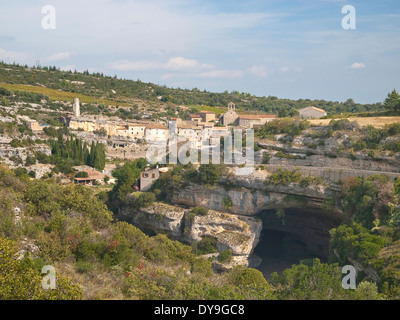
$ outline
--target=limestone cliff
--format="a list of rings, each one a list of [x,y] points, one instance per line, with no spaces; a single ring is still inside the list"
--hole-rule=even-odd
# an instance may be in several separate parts
[[[301,186],[297,183],[293,183],[286,185],[268,185],[264,183],[269,174],[266,170],[254,171],[253,176],[236,176],[232,178],[221,179],[220,185],[215,187],[209,187],[196,184],[191,184],[184,189],[173,191],[171,203],[179,205],[184,205],[193,207],[198,206],[204,207],[215,210],[227,211],[233,214],[251,216],[259,214],[263,210],[282,208],[288,208],[299,205],[295,199],[301,199],[301,205],[308,208],[319,209],[323,208],[327,200],[336,197],[336,193],[330,188],[320,185]],[[332,207],[332,210],[338,210]]]
[[[172,191],[171,198],[172,205],[157,203],[150,207],[137,210],[126,207],[121,209],[120,218],[128,221],[141,228],[149,229],[157,233],[166,233],[178,240],[188,243],[200,241],[204,236],[210,236],[217,239],[217,248],[219,252],[229,249],[234,254],[231,264],[225,265],[215,261],[214,265],[216,269],[223,270],[237,264],[255,267],[261,262],[253,253],[260,240],[260,235],[263,229],[270,229],[290,233],[299,239],[307,250],[318,256],[323,256],[327,249],[329,241],[329,230],[338,224],[342,214],[334,205],[336,195],[335,191],[323,185],[300,186],[297,182],[287,185],[269,185],[264,182],[270,173],[263,171],[255,171],[252,176],[231,176],[221,180],[219,186],[209,187],[196,184],[190,184],[183,189]],[[192,214],[192,208],[197,206],[209,209],[206,216]],[[285,226],[284,217],[278,217],[276,209],[284,210],[288,208]],[[297,211],[292,208],[302,209]]]
[[[205,236],[210,236],[217,239],[217,248],[219,252],[226,250],[231,250],[234,256],[233,260],[230,266],[237,264],[255,267],[254,263],[250,263],[249,259],[254,249],[258,243],[262,227],[262,223],[260,219],[229,214],[230,213],[209,210],[207,215],[203,216],[196,216],[190,215],[192,209],[187,209],[162,203],[156,203],[152,207],[135,210],[125,207],[120,212],[119,218],[126,220],[141,228],[151,230],[157,233],[166,233],[175,239],[188,243],[200,241]],[[259,261],[251,256],[251,261]]]

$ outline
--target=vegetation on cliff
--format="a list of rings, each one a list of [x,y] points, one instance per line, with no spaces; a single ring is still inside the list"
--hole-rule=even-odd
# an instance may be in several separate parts
[[[237,275],[244,268],[237,268],[223,275],[214,274],[210,262],[195,255],[191,247],[170,239],[164,235],[149,237],[132,225],[124,222],[113,221],[113,215],[89,187],[81,186],[59,186],[51,179],[44,181],[19,178],[4,166],[0,166],[0,251],[1,287],[0,298],[5,299],[196,299],[273,299],[273,289],[267,285],[255,287],[235,286]],[[56,268],[59,287],[57,291],[45,291],[40,288],[42,279],[40,272],[45,265],[51,265]],[[25,253],[25,257],[20,261],[16,252]],[[15,279],[15,270],[21,270],[20,276]]]

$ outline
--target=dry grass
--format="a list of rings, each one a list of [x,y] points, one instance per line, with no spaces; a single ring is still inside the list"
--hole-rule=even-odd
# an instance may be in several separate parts
[[[58,272],[64,276],[68,277],[75,283],[81,286],[83,290],[83,300],[124,300],[125,296],[122,292],[124,281],[124,275],[114,276],[108,271],[97,268],[102,267],[97,264],[94,270],[83,273],[78,272],[73,268],[74,263],[57,263],[55,267]]]
[[[371,125],[377,128],[382,128],[386,125],[400,122],[400,116],[396,116],[398,117],[362,117],[346,118],[351,122],[355,121],[361,126],[359,127],[364,127],[370,125]],[[321,125],[325,126],[329,125],[329,124],[332,119],[317,119],[315,120],[309,120],[310,123],[314,125]]]

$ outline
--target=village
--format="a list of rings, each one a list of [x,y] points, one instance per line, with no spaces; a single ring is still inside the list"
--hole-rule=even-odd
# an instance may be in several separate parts
[[[78,137],[90,142],[94,141],[102,143],[106,146],[107,159],[111,162],[106,164],[105,169],[100,172],[88,166],[77,166],[73,168],[78,174],[72,179],[62,179],[62,183],[67,184],[71,183],[87,185],[113,185],[117,180],[112,176],[112,172],[116,167],[114,160],[133,160],[146,157],[146,151],[151,144],[165,142],[169,139],[178,138],[192,149],[200,150],[206,146],[212,141],[217,141],[231,134],[233,130],[257,129],[276,119],[277,115],[263,114],[239,114],[234,103],[229,103],[225,113],[216,114],[215,112],[202,110],[190,115],[185,119],[175,117],[164,121],[141,120],[131,121],[124,121],[120,119],[110,119],[105,117],[81,114],[81,103],[77,97],[73,102],[73,113],[65,115],[60,119],[69,130],[76,133]],[[151,186],[167,168],[153,168],[149,165],[138,180],[136,190],[147,191]],[[327,115],[325,111],[312,106],[299,110],[300,116],[309,119],[318,119]],[[27,119],[26,124],[31,131],[39,134],[49,125],[41,124],[35,120]],[[47,165],[38,165],[37,171],[44,173],[50,170]]]

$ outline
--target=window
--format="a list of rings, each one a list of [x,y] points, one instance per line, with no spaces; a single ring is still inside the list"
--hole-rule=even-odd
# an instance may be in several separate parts
[[[155,178],[155,174],[152,174],[152,178],[154,179]]]

